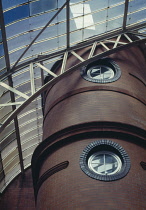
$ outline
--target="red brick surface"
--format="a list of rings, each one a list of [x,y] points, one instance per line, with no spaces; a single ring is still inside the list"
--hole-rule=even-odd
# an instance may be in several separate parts
[[[31,169],[27,169],[29,170],[25,171],[25,176],[23,177],[20,175],[13,180],[13,181],[6,189],[0,197],[0,209],[3,210],[35,210],[35,206],[34,193],[31,174]]]
[[[120,79],[112,83],[101,84],[89,82],[83,79],[80,74],[80,68],[73,73],[62,79],[49,90],[46,100],[45,109],[44,130],[43,139],[47,138],[51,135],[57,132],[62,132],[74,126],[78,127],[82,125],[91,123],[94,124],[102,122],[103,127],[101,128],[104,137],[104,132],[109,131],[115,132],[111,125],[123,125],[128,128],[124,130],[124,139],[121,134],[123,127],[116,129],[120,134],[115,137],[108,133],[106,138],[114,141],[120,144],[127,152],[131,161],[131,168],[128,174],[123,178],[119,180],[109,182],[105,182],[93,179],[89,177],[80,169],[79,162],[80,155],[85,147],[94,140],[102,139],[101,132],[98,137],[99,129],[95,139],[94,135],[89,139],[82,139],[61,147],[51,154],[48,153],[49,157],[44,162],[40,171],[40,176],[44,174],[47,170],[64,161],[69,161],[69,167],[58,172],[49,177],[41,186],[38,193],[37,202],[37,209],[66,210],[75,209],[88,210],[92,209],[99,210],[146,210],[146,172],[140,165],[140,161],[146,161],[146,157],[145,148],[137,144],[136,136],[134,129],[140,132],[146,130],[146,118],[145,99],[146,91],[144,83],[146,83],[146,76],[145,72],[146,66],[145,60],[141,52],[138,47],[133,47],[128,49],[118,52],[109,56],[120,66],[122,74]],[[71,56],[68,60],[67,68],[78,62],[76,57]],[[89,57],[85,49],[78,52],[80,55],[84,54],[83,58]],[[106,123],[110,123],[112,129],[106,127]],[[104,49],[99,47],[96,52],[100,52]],[[133,127],[129,133],[129,127]],[[75,136],[73,129],[71,134]],[[60,141],[59,137],[56,138]]]
[[[41,170],[41,175],[47,170],[57,164],[64,161],[69,161],[69,165],[68,168],[56,173],[47,179],[42,185],[38,193],[37,206],[39,210],[42,209],[61,210],[80,209],[111,210],[145,210],[146,206],[146,171],[144,171],[140,165],[140,161],[146,160],[146,156],[145,149],[139,146],[134,143],[123,141],[125,140],[109,139],[120,144],[127,152],[130,158],[131,162],[131,168],[128,174],[123,178],[119,180],[109,182],[105,182],[93,179],[89,177],[80,169],[79,160],[81,154],[84,148],[90,143],[95,140],[98,140],[98,137],[94,139],[89,139],[78,141],[62,147],[50,155],[48,159],[45,161],[43,166]]]

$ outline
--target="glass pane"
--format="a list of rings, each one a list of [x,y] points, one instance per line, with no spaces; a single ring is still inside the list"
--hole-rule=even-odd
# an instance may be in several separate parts
[[[5,69],[1,69],[0,67],[0,76],[6,73],[7,71],[6,67]],[[1,58],[0,61],[1,63]],[[2,61],[3,61],[3,60],[2,59]],[[4,67],[3,66],[3,68],[4,68]]]
[[[20,84],[20,86],[25,82],[30,81],[30,74],[29,69],[26,69],[26,70],[19,72],[19,75],[18,73],[14,75],[13,76],[13,81],[14,87],[18,87]],[[29,88],[30,87],[26,88],[29,89]]]
[[[33,130],[27,130],[26,133],[21,134],[21,141],[23,142],[29,139],[34,137],[35,135],[36,137],[36,134],[40,133],[39,129],[40,128],[37,127],[33,128]],[[41,128],[40,129],[41,131]]]
[[[1,57],[0,60],[0,70],[3,70],[1,71],[0,71],[0,75],[4,74],[6,71],[6,69],[4,69],[6,66],[5,58],[3,57]]]
[[[81,4],[76,4],[70,5],[70,17],[73,18],[78,17],[83,15],[83,3],[79,3]]]
[[[133,13],[128,15],[127,20],[127,24],[130,24],[140,22],[143,20],[146,20],[146,9],[144,9],[144,10]]]
[[[0,104],[2,104],[7,103],[11,101],[10,96],[10,92],[8,91],[7,93],[5,88],[1,86],[0,89]]]
[[[2,42],[0,45],[0,57],[4,55],[4,50]]]
[[[46,25],[49,20],[53,17],[56,12],[54,11],[51,12],[38,15],[40,16],[30,17],[29,20],[30,28],[31,30],[36,29],[40,27],[40,28]],[[57,19],[54,19],[51,23],[51,24],[57,22]]]
[[[66,19],[66,8],[64,8],[63,10],[62,8],[62,12],[61,10],[57,17],[57,22],[65,21]]]
[[[33,138],[29,141],[23,143],[22,146],[22,150],[26,150],[30,147],[38,143],[38,145],[40,141],[37,140],[39,140],[38,137],[35,137]],[[41,139],[41,136],[40,137]]]
[[[18,5],[29,1],[27,0],[2,0],[3,9],[4,9],[17,5]]]
[[[0,182],[0,192],[2,193],[5,187],[6,187],[5,182],[5,180],[3,178]]]
[[[126,3],[122,0],[109,0],[109,4],[110,6],[115,4],[124,3]]]
[[[7,38],[11,37],[17,34],[20,34],[26,31],[29,31],[30,30],[29,19],[25,19],[27,20],[22,20],[16,23],[13,23],[13,24],[6,27],[6,32]]]
[[[8,45],[8,50],[10,51],[18,48],[22,46],[26,46],[30,44],[31,40],[30,35],[30,33],[26,33],[26,34],[19,36],[17,36],[17,37],[10,40],[9,39],[7,43]]]
[[[11,52],[9,55],[11,65],[15,63],[20,56],[24,51],[26,49],[25,45],[24,48],[14,51],[16,52]],[[32,57],[32,51],[31,50],[33,49],[30,48],[23,57],[22,61],[23,60],[24,60],[28,59],[26,58],[29,57],[27,58]]]
[[[4,167],[4,172],[6,175],[11,172],[16,165],[18,165],[19,161],[19,156],[16,156],[14,159],[5,166]]]
[[[37,41],[44,40],[42,39],[49,38],[57,36],[58,31],[57,28],[58,30],[58,25],[54,25],[52,26],[51,26],[45,29],[45,31],[38,37]],[[41,30],[38,30],[31,32],[30,36],[31,34],[31,39],[34,39]]]
[[[66,23],[67,22],[58,24],[58,35],[65,34],[66,32]]]
[[[5,180],[7,186],[11,180],[20,173],[21,169],[20,168],[20,164],[19,163],[17,164],[12,168],[9,170],[8,174],[6,174],[5,179]]]
[[[120,17],[120,18],[112,20],[107,22],[107,31],[114,30],[118,28],[122,27],[123,21],[123,17]]]
[[[29,122],[27,123],[26,121],[23,126],[21,124],[20,131],[22,134],[22,135],[24,134],[22,133],[29,132],[30,128],[37,128],[37,124],[39,124],[41,127],[42,123],[42,118],[37,120],[35,119],[34,118],[32,122],[27,121]],[[24,139],[24,142],[27,141],[33,137],[33,136],[30,135],[29,138],[26,139],[24,135],[24,138],[21,138],[21,139],[22,144]],[[39,139],[38,135],[39,135],[38,132],[36,132],[35,136],[36,134]]]
[[[0,109],[0,115],[1,119],[2,119],[9,116],[7,115],[12,112],[12,107],[11,106],[7,106]]]
[[[67,41],[66,40],[66,35],[63,36],[61,36],[58,38],[59,42],[58,40],[59,44],[59,48],[64,47],[65,49]]]
[[[83,31],[81,30],[78,31],[70,34],[70,40],[71,44],[74,43],[82,41],[82,39]]]
[[[103,0],[105,1],[97,0],[92,0],[86,3],[89,4],[91,9],[91,11],[99,10],[105,8],[107,8],[109,3],[109,0]]]
[[[6,145],[8,146],[4,148],[1,153],[2,158],[6,157],[8,153],[16,148],[17,148],[17,141],[16,140],[12,142],[8,145]]]
[[[31,165],[31,160],[32,156],[31,155],[29,156],[28,157],[24,159],[24,167],[25,169]]]
[[[34,151],[35,148],[37,147],[38,143],[29,148],[24,151],[23,152],[23,157],[24,159],[31,155]]]
[[[146,1],[144,0],[132,0],[134,1],[130,1],[129,4],[128,9],[128,13],[131,12],[133,12],[140,9],[144,7],[146,7]]]
[[[7,24],[20,19],[24,18],[29,16],[29,7],[28,5],[25,5],[18,7],[8,11],[4,13],[4,18],[5,24]]]
[[[63,5],[66,1],[67,0],[58,0],[58,8],[62,7]]]
[[[16,133],[14,132],[12,133],[5,138],[0,144],[1,150],[2,150],[8,146],[9,144],[15,140],[16,140]]]
[[[93,16],[94,23],[97,24],[97,23],[100,24],[100,22],[106,21],[107,13],[107,11],[105,10],[101,11],[100,11],[96,13],[95,13],[91,16]]]
[[[1,57],[0,60],[0,75],[2,75],[7,72],[7,70],[3,68],[6,68],[6,64],[5,57]]]
[[[54,1],[50,0],[41,0],[31,3],[30,4],[30,16],[32,16],[32,15],[47,11],[47,10],[51,10],[57,8],[57,0],[52,0]]]
[[[116,158],[113,157],[113,156],[106,154],[105,157],[105,166],[106,168],[105,173],[108,173],[106,174],[114,172],[117,168],[118,167],[118,163],[116,159]]]
[[[9,135],[14,131],[15,127],[13,122],[11,122],[1,133],[1,139],[0,140],[4,140],[2,139],[7,138],[5,137]]]
[[[37,115],[42,116],[42,109],[43,108],[39,107],[37,108],[37,113],[36,110],[36,109],[31,109],[33,110],[29,109],[29,111],[25,111],[25,110],[24,108],[24,112],[23,116],[21,112],[21,115],[18,115],[18,120],[20,124],[23,124],[26,120],[26,122],[36,117],[36,112],[37,114]]]
[[[2,41],[2,34],[0,29],[0,44]]]
[[[91,30],[90,27],[84,29],[84,39],[87,38],[91,37],[92,36],[104,33],[106,30],[106,23],[101,23],[103,24],[98,24],[95,26],[95,30],[94,31],[91,27]]]
[[[44,42],[41,42],[33,45],[32,47],[33,53],[38,55],[51,52],[51,51],[56,49],[57,51],[58,49],[58,38],[56,38],[46,41],[45,39]]]
[[[71,3],[74,4],[72,3],[82,2],[84,0],[70,0]]]
[[[4,157],[3,158],[3,165],[5,168],[7,164],[8,166],[9,162],[11,162],[17,155],[18,157],[18,150],[16,147],[14,150],[8,151],[8,154]]]
[[[119,5],[108,9],[108,17],[109,19],[117,16],[122,15],[123,17],[124,10],[124,6],[126,5],[123,4],[121,5]]]

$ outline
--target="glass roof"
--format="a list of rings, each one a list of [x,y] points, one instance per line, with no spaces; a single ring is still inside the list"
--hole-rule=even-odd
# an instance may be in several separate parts
[[[6,120],[10,117],[14,110],[19,107],[43,86],[43,79],[48,73],[54,63],[63,58],[61,52],[70,51],[75,49],[77,45],[83,43],[82,45],[89,43],[92,40],[104,40],[108,35],[117,36],[122,34],[127,31],[136,35],[142,40],[146,35],[146,0],[84,0],[12,0],[0,0],[1,25],[0,36],[0,76],[1,80],[0,85],[0,125],[5,124]],[[42,135],[42,124],[43,118],[41,101],[41,97],[38,93],[37,97],[34,97],[31,103],[26,103],[21,111],[15,115],[15,121],[13,117],[4,127],[1,131],[0,138],[0,189],[1,193],[14,177],[30,165],[31,157],[34,150],[41,141]],[[35,63],[42,55],[43,63],[47,69],[42,69]]]

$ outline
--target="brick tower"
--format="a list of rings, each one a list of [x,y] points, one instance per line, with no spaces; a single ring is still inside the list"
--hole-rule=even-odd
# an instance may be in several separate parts
[[[146,164],[145,141],[146,119],[146,103],[145,99],[146,91],[145,87],[146,81],[146,73],[145,75],[146,64],[144,56],[141,50],[137,45],[133,47],[116,52],[108,56],[100,58],[78,68],[74,71],[60,79],[59,81],[46,91],[46,99],[44,113],[43,142],[38,146],[33,155],[32,162],[33,175],[37,209],[96,209],[101,210],[106,209],[110,210],[117,209],[133,209],[137,210],[145,209],[146,203],[146,194],[145,190],[146,186]],[[90,49],[88,46],[83,49],[76,52],[85,60],[89,57]],[[71,67],[79,61],[70,54],[67,61],[67,68]],[[94,53],[98,54],[104,51],[103,45],[98,45]],[[52,67],[52,71],[59,72],[61,68],[59,62]],[[112,44],[108,44],[109,49]]]

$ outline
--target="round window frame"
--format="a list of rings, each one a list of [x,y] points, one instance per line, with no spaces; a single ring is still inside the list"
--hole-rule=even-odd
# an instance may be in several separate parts
[[[80,73],[82,77],[83,78],[87,81],[97,83],[110,83],[118,80],[121,76],[121,71],[119,66],[115,61],[110,58],[102,58],[104,59],[100,59],[85,66],[81,67],[80,72]],[[91,72],[93,68],[97,67],[98,66],[107,66],[107,67],[112,69],[114,72],[114,77],[113,77],[109,79],[95,79],[89,76],[89,69]]]
[[[131,166],[130,159],[127,153],[124,149],[123,147],[122,147],[117,143],[110,140],[104,139],[100,140],[98,140],[91,143],[84,149],[80,157],[79,163],[82,171],[91,178],[102,181],[108,181],[106,182],[113,181],[120,179],[124,177],[128,174],[129,171]],[[91,155],[99,151],[111,151],[116,154],[120,158],[122,163],[121,170],[114,174],[108,175],[109,174],[104,175],[98,174],[91,170],[88,165],[88,160]]]

